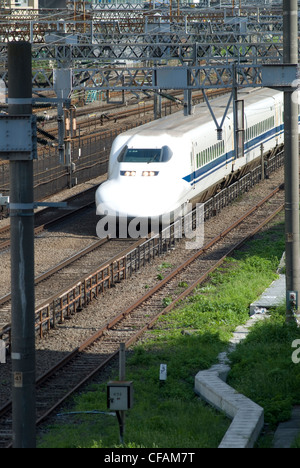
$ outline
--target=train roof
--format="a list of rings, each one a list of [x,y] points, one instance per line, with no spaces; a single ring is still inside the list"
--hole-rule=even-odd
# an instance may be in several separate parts
[[[194,129],[196,124],[197,126],[209,124],[213,121],[211,114],[205,102],[195,106],[194,114],[187,116],[183,116],[183,110],[161,118],[127,131],[121,134],[130,137],[138,134],[141,137],[159,136],[161,134],[168,134],[173,137],[181,137],[186,133]],[[281,93],[268,88],[246,88],[239,91],[237,98],[244,99],[246,105],[255,107],[256,110],[265,108],[265,102],[263,105],[260,101],[277,96]],[[217,119],[222,119],[229,99],[229,93],[220,97],[210,100],[211,106]],[[232,114],[232,103],[229,109],[229,115]]]

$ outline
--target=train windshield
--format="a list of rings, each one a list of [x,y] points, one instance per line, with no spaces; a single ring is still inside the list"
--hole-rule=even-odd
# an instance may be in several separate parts
[[[120,162],[147,163],[158,162],[166,162],[170,160],[172,156],[172,152],[168,146],[164,146],[161,148],[152,149],[146,148],[148,149],[138,148],[128,148],[126,145],[121,152],[118,158],[119,163]]]

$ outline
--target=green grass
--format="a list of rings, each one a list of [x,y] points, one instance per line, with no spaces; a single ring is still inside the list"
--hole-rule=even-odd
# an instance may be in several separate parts
[[[159,320],[154,330],[148,332],[140,343],[127,353],[126,370],[126,379],[134,382],[134,407],[126,413],[125,445],[129,447],[200,448],[218,446],[230,423],[227,418],[199,400],[194,393],[194,377],[198,371],[208,368],[216,362],[219,352],[224,351],[235,328],[248,320],[249,304],[259,296],[276,276],[276,270],[284,248],[284,226],[279,223],[251,242],[214,273],[206,284],[199,288],[173,312]],[[239,346],[233,357],[233,368],[229,378],[232,384],[266,408],[266,416],[272,424],[288,415],[289,409],[298,397],[300,365],[291,364],[291,340],[295,335],[295,327],[285,325],[283,314],[277,313],[271,319],[257,327],[243,345]],[[118,423],[115,417],[103,414],[84,415],[80,414],[57,418],[57,423],[47,429],[40,440],[39,447],[117,447],[119,443]],[[75,397],[72,403],[72,411],[106,410],[106,385],[94,385],[88,392]],[[159,368],[161,363],[167,364],[168,377],[165,383],[159,382]],[[116,370],[109,378],[114,379],[119,376]],[[264,348],[268,341],[271,348]]]
[[[230,355],[232,367],[227,380],[236,390],[244,394],[264,408],[265,421],[273,430],[278,423],[289,419],[293,405],[300,404],[300,364],[293,363],[292,356],[293,351],[292,344],[294,340],[300,338],[300,329],[293,323],[288,324],[285,320],[285,306],[272,311],[270,318],[256,324],[246,339],[237,348],[235,352]]]
[[[300,433],[297,438],[295,440],[291,447],[292,448],[300,448]]]

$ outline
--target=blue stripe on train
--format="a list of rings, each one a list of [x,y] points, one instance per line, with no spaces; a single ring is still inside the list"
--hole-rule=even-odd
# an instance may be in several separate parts
[[[193,185],[199,182],[208,176],[217,171],[229,163],[234,159],[234,150],[229,151],[231,152],[225,153],[209,163],[208,163],[190,174],[184,177],[183,180]],[[263,134],[256,137],[249,141],[244,144],[244,148],[245,154],[252,150],[257,149],[262,144],[266,143],[272,139],[276,136],[280,136],[283,132],[284,125],[282,123],[281,125],[268,131]]]

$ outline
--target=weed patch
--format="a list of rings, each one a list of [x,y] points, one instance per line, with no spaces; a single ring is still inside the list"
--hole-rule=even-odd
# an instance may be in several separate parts
[[[257,323],[246,339],[238,345],[235,352],[230,355],[232,366],[227,382],[240,392],[252,399],[258,404],[264,408],[265,420],[273,429],[280,422],[287,420],[290,416],[292,405],[300,403],[300,366],[292,362],[292,343],[294,339],[300,338],[300,331],[294,323],[285,323],[285,308],[279,308],[272,312],[270,317],[264,321]]]

